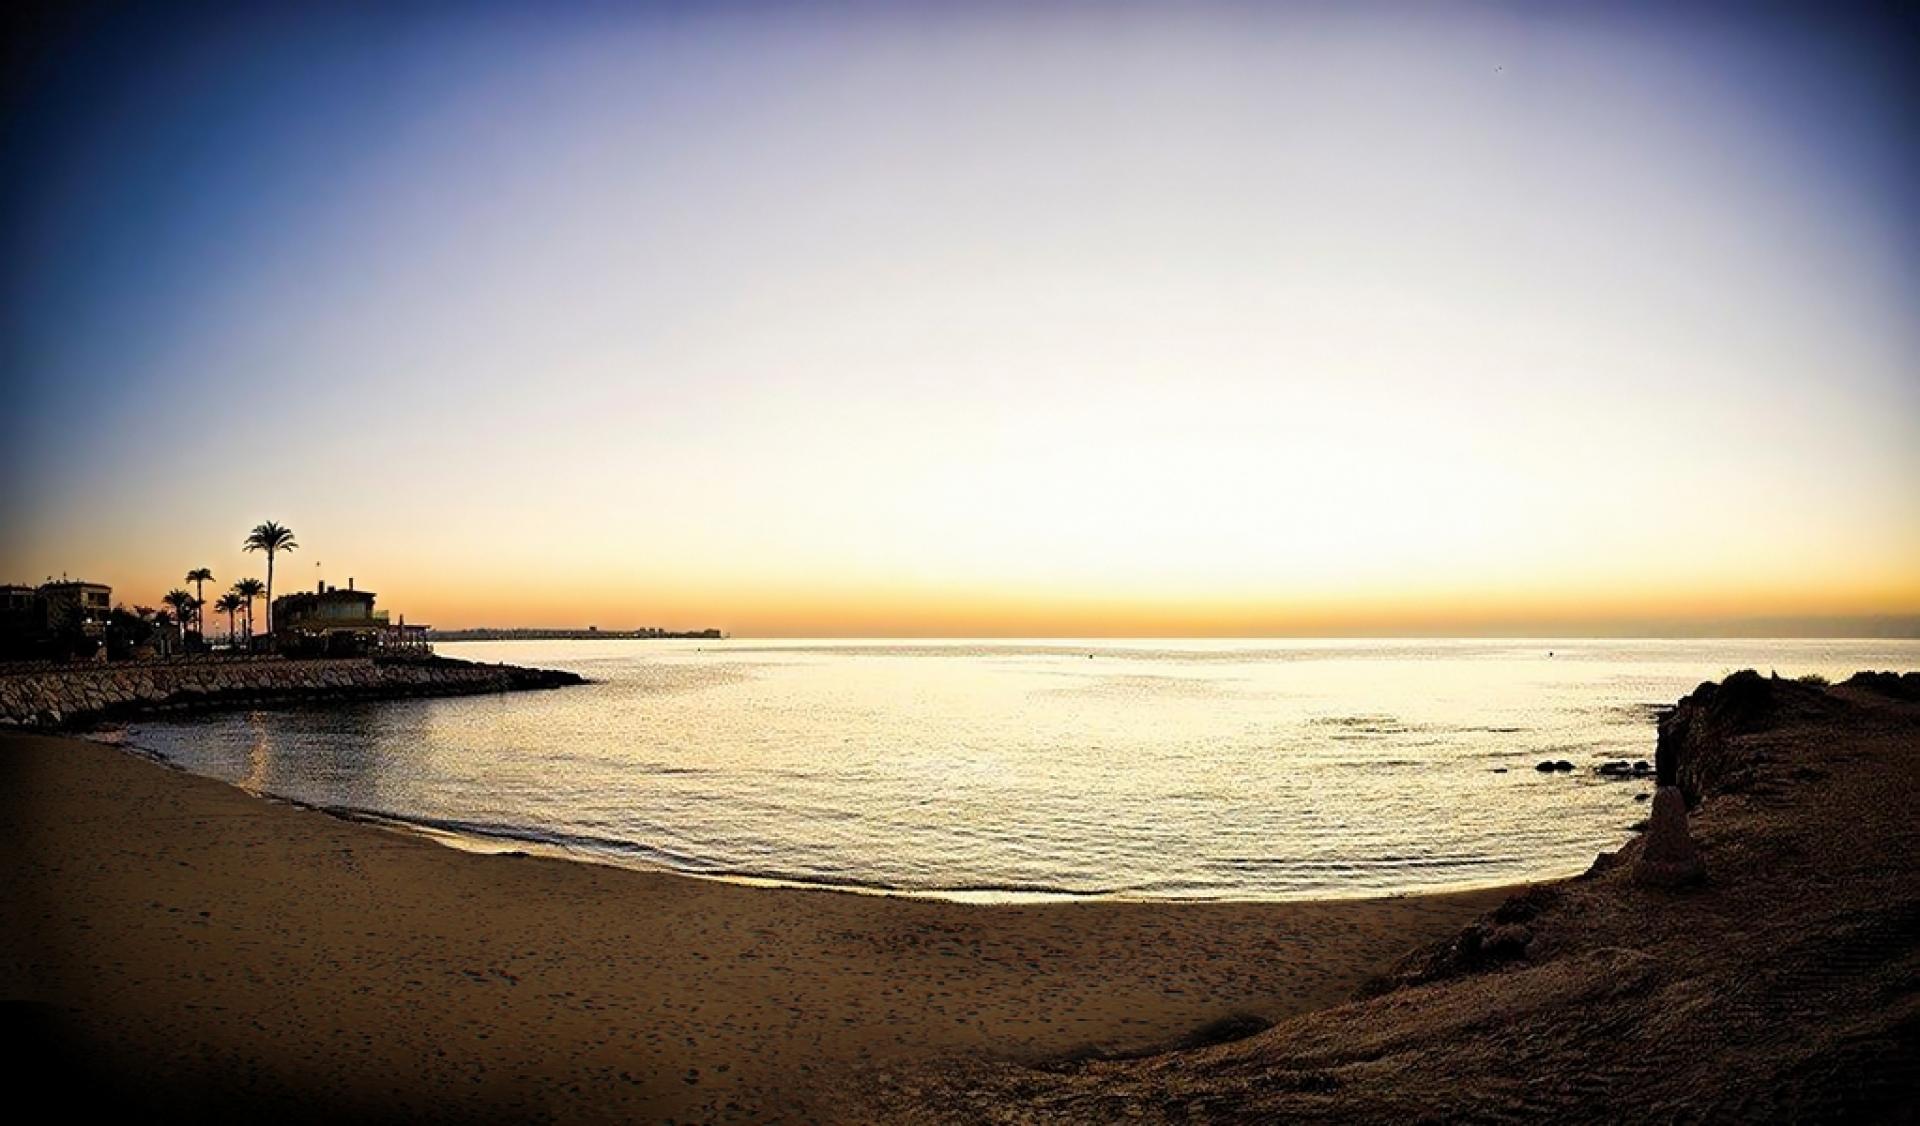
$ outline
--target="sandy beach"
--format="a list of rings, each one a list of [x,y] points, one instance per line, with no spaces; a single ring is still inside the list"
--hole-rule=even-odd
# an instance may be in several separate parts
[[[985,906],[836,892],[762,888],[537,857],[470,854],[410,835],[260,798],[91,742],[48,736],[0,736],[5,782],[4,937],[0,937],[0,992],[12,1031],[30,1038],[29,1073],[65,1067],[90,1096],[155,1104],[174,1114],[239,1107],[285,1117],[560,1120],[843,1121],[868,1116],[860,1091],[901,1088],[922,1065],[947,1059],[1026,1062],[1173,1046],[1230,1017],[1272,1022],[1342,1002],[1411,947],[1452,934],[1513,889],[1385,899],[1266,904],[1082,902]]]

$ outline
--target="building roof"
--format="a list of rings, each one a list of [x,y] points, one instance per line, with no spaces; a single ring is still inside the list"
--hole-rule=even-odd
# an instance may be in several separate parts
[[[365,590],[330,588],[324,592],[308,591],[297,591],[276,597],[275,601],[307,600],[316,602],[329,600],[342,601],[372,601],[376,598],[374,592]]]

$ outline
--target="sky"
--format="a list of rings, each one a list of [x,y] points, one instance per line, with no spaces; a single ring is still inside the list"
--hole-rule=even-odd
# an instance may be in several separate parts
[[[261,576],[239,542],[262,519],[296,529],[277,586],[354,580],[412,622],[465,625],[719,626],[740,635],[1171,635],[1825,633],[1920,628],[1920,115],[1913,18],[1878,9],[1552,4],[726,4],[268,5],[272,12],[51,6],[13,37],[0,145],[1,582],[84,575],[150,605],[192,567]]]

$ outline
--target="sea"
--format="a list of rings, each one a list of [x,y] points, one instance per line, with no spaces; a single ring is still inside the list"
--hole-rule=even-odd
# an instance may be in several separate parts
[[[1841,679],[1857,669],[1920,669],[1920,641],[1858,640],[703,640],[609,640],[445,643],[443,656],[572,670],[592,681],[583,687],[504,695],[233,712],[137,721],[118,734],[133,749],[248,790],[415,829],[462,847],[535,852],[733,880],[987,901],[1096,897],[1257,900],[1377,896],[1485,886],[1574,874],[1626,840],[1645,813],[1650,781],[1598,774],[1601,763],[1653,759],[1656,713],[1701,683],[1740,669]],[[1573,770],[1542,772],[1537,764],[1562,760]]]

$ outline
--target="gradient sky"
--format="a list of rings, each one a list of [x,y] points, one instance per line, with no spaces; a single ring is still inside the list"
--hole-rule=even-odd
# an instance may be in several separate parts
[[[281,585],[354,577],[393,610],[432,624],[718,625],[742,634],[1255,634],[1696,631],[1757,618],[1824,633],[1835,617],[1920,614],[1920,123],[1911,18],[1649,5],[416,5],[403,16],[331,6],[197,19],[132,10],[45,20],[9,63],[0,275],[5,495],[0,581],[86,574],[148,604],[199,564],[225,581],[262,570],[237,544],[263,518],[292,525],[303,548],[281,566]]]

